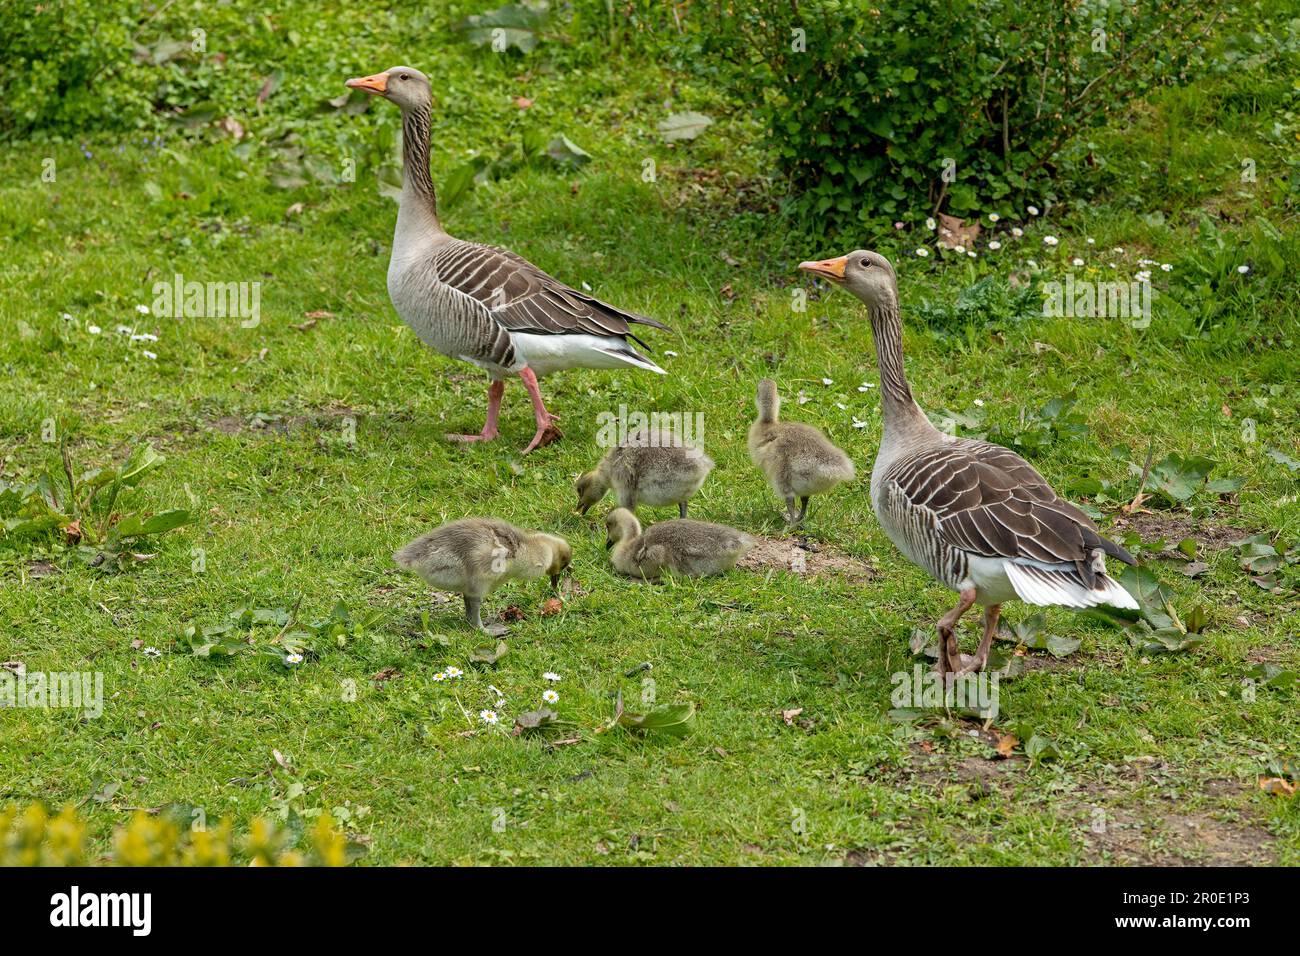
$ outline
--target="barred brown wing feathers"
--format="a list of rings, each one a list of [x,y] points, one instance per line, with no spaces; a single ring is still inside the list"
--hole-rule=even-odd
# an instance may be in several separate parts
[[[1059,498],[1033,467],[1009,449],[980,442],[958,442],[915,454],[892,468],[889,477],[912,507],[923,507],[935,514],[937,534],[942,543],[982,556],[1088,566],[1097,547],[1125,560],[1131,560],[1126,551],[1101,537],[1092,521],[1077,507]]]
[[[461,241],[449,245],[436,259],[439,281],[485,305],[496,323],[508,331],[553,334],[586,334],[632,338],[642,344],[630,331],[630,324],[637,323],[662,328],[667,327],[651,319],[618,309],[559,282],[520,256],[505,249]]]

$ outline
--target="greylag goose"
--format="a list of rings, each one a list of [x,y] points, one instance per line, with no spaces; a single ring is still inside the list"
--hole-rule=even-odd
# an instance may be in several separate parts
[[[754,539],[745,533],[723,525],[687,519],[675,519],[658,523],[643,531],[635,515],[625,508],[616,508],[606,518],[607,538],[606,547],[611,550],[611,563],[620,574],[654,581],[667,572],[693,577],[722,573],[732,568],[739,559],[755,545]]]
[[[512,579],[531,580],[548,573],[553,588],[572,559],[571,547],[565,539],[552,534],[524,531],[504,521],[493,518],[466,518],[447,523],[415,539],[394,553],[394,561],[403,569],[413,571],[434,587],[463,595],[467,623],[494,636],[507,633],[503,624],[484,626],[480,615],[482,598],[502,584]]]
[[[617,446],[610,449],[595,468],[581,475],[576,484],[580,512],[584,514],[613,488],[620,507],[634,512],[639,503],[654,507],[678,504],[679,517],[686,518],[688,500],[696,494],[714,466],[714,462],[700,449],[682,439],[669,427],[648,427],[633,431]]]
[[[633,323],[667,329],[654,319],[626,312],[561,283],[513,252],[448,236],[440,223],[429,165],[432,96],[428,77],[411,67],[394,67],[380,74],[346,80],[346,85],[390,100],[402,111],[404,164],[402,188],[387,279],[388,291],[396,311],[426,345],[449,357],[463,360],[487,371],[490,378],[486,424],[478,435],[448,435],[454,441],[490,441],[498,435],[498,418],[506,376],[519,374],[531,398],[537,430],[524,454],[563,436],[542,399],[537,378],[555,371],[572,368],[611,369],[633,367],[664,374],[661,368],[630,345],[629,339],[647,348],[630,330]]]
[[[751,459],[766,476],[772,488],[785,504],[787,521],[794,526],[801,524],[806,514],[810,496],[829,491],[841,482],[854,479],[855,469],[851,459],[814,426],[796,422],[781,422],[779,416],[780,402],[776,384],[769,378],[758,383],[756,394],[757,419],[749,429],[748,446]],[[800,509],[795,510],[796,497],[800,502]]]
[[[886,534],[904,555],[960,596],[955,607],[938,621],[940,674],[968,673],[985,668],[1003,602],[1014,599],[1041,606],[1138,608],[1134,598],[1106,572],[1105,554],[1134,565],[1135,559],[1123,548],[1101,536],[1095,524],[1076,506],[1060,498],[1032,466],[1008,449],[987,442],[946,435],[935,428],[913,398],[904,370],[896,273],[887,258],[870,251],[857,251],[837,258],[802,263],[799,268],[849,290],[868,307],[881,382],[883,434],[871,476],[871,504]],[[977,602],[984,608],[984,633],[975,657],[960,655],[955,632],[960,617]]]

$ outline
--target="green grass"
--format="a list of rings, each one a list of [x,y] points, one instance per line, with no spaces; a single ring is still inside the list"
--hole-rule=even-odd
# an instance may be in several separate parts
[[[0,656],[35,671],[102,670],[107,698],[102,718],[26,710],[0,712],[0,801],[82,802],[107,781],[122,784],[110,801],[85,805],[100,846],[131,809],[183,802],[240,822],[281,809],[290,782],[307,788],[293,808],[368,806],[356,826],[375,863],[794,863],[851,862],[1071,864],[1106,860],[1300,862],[1300,808],[1255,788],[1272,757],[1297,757],[1296,692],[1265,688],[1246,703],[1240,683],[1256,659],[1299,668],[1297,597],[1264,593],[1237,566],[1233,549],[1202,550],[1212,570],[1186,581],[1173,560],[1149,561],[1186,607],[1204,603],[1212,620],[1205,645],[1189,653],[1143,657],[1109,624],[1052,610],[1049,629],[1083,641],[1079,652],[1002,684],[999,730],[1055,739],[1063,759],[994,761],[971,723],[908,726],[889,719],[890,674],[911,668],[910,629],[931,626],[953,599],[890,546],[871,513],[866,485],[881,425],[874,358],[861,306],[842,292],[790,310],[794,262],[862,244],[909,251],[924,237],[853,237],[826,247],[799,240],[777,216],[738,205],[735,185],[758,181],[763,159],[743,118],[722,121],[692,146],[668,150],[651,135],[664,110],[662,68],[602,63],[526,81],[475,50],[434,44],[414,64],[474,94],[438,121],[435,179],[519,121],[510,95],[535,95],[544,120],[596,155],[580,174],[534,169],[477,189],[444,216],[453,234],[508,245],[566,281],[674,326],[648,336],[669,376],[567,372],[543,383],[566,440],[520,460],[533,423],[522,388],[508,385],[501,440],[486,447],[453,446],[441,436],[480,427],[486,381],[423,348],[390,307],[384,282],[394,211],[363,165],[357,183],[278,190],[265,180],[266,157],[240,158],[226,141],[168,139],[162,151],[96,138],[89,161],[71,144],[18,144],[0,152],[0,369],[0,472],[11,482],[55,460],[40,424],[55,417],[77,463],[102,466],[147,439],[169,458],[136,498],[147,511],[194,506],[200,521],[158,539],[155,558],[119,575],[93,571],[54,537],[0,544]],[[1206,453],[1245,483],[1236,501],[1197,497],[1192,536],[1222,527],[1300,537],[1296,475],[1262,453],[1270,446],[1298,458],[1294,290],[1300,243],[1285,151],[1269,131],[1293,94],[1285,83],[1262,83],[1263,102],[1234,95],[1246,81],[1233,74],[1151,96],[1098,141],[1100,191],[975,260],[941,263],[898,254],[912,386],[924,408],[963,410],[981,399],[987,424],[1013,427],[1020,410],[1073,391],[1091,429],[1030,456],[1059,489],[1092,474],[1131,496],[1137,484],[1110,447]],[[747,572],[649,587],[611,574],[599,512],[576,516],[573,479],[597,460],[597,415],[629,409],[704,412],[706,447],[718,464],[691,513],[780,538],[779,506],[744,453],[754,382],[765,374],[780,381],[791,417],[818,424],[859,463],[858,482],[814,503],[809,538],[874,568],[875,577]],[[579,591],[556,617],[540,616],[544,585],[509,587],[488,601],[525,610],[495,671],[465,665],[477,637],[390,560],[393,549],[443,520],[485,513],[569,537]],[[1082,275],[1129,277],[1143,256],[1172,264],[1148,330],[1119,321],[994,317],[978,326],[927,327],[908,317],[988,275],[1029,279],[1028,258],[1055,276],[1079,255]],[[294,607],[310,620],[339,602],[383,612],[374,628],[292,670],[261,657],[220,663],[188,656],[179,640],[186,624],[217,624],[239,606]],[[262,281],[262,324],[140,316],[133,309],[174,273],[202,281]],[[621,676],[647,660],[659,702],[694,701],[699,729],[686,741],[595,732],[620,690],[638,708],[645,674]],[[505,720],[538,704],[545,670],[561,673],[559,710],[580,742],[556,747],[472,719],[503,691]],[[340,157],[364,140],[386,103],[364,118],[328,117]],[[348,76],[404,59],[368,36]],[[114,330],[120,323],[159,335],[153,361]],[[678,109],[716,102],[684,78]],[[1206,312],[1202,272],[1214,275],[1222,309]],[[1259,182],[1239,184],[1240,156],[1257,159]],[[468,671],[455,685],[431,679],[448,662]],[[58,182],[40,183],[40,158],[56,158]],[[304,332],[292,327],[317,309],[333,313]],[[641,181],[643,157],[658,159],[658,182]],[[32,562],[49,559],[58,571],[33,578]],[[1242,418],[1257,421],[1257,442],[1243,441]],[[421,633],[421,611],[449,648]],[[1105,835],[1091,832],[1096,807],[1109,822]],[[375,684],[370,677],[390,666],[402,676]]]

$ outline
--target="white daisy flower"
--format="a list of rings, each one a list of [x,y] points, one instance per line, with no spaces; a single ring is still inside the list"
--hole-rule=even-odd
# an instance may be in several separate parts
[[[828,386],[833,385],[833,380],[829,378],[824,378],[821,380],[823,385]]]
[[[543,679],[549,682],[559,682],[562,678],[560,674],[549,671],[543,674]]]
[[[1164,263],[1160,265],[1161,270],[1165,272],[1172,272],[1173,268],[1172,264]]]
[[[928,231],[933,231],[936,229],[936,222],[934,218],[927,218],[925,221],[925,225]]]
[[[290,653],[285,655],[284,660],[285,664],[290,666],[299,664],[303,662],[303,655],[299,653]]]
[[[494,710],[484,709],[479,712],[480,720],[486,724],[491,725],[496,725],[499,721],[499,716]]]
[[[973,400],[973,404],[978,407],[983,407],[985,403],[983,399],[977,398]]]
[[[847,406],[843,403],[837,401],[835,404],[839,410],[847,410]]]
[[[861,429],[866,427],[867,423],[868,422],[858,419],[855,415],[852,419],[852,426],[856,429]]]
[[[973,250],[967,251],[967,256],[970,258],[977,258],[977,253]]]
[[[994,212],[989,214],[988,217],[989,221],[995,223],[1000,220],[1000,215]]]
[[[1038,263],[1033,259],[1029,259],[1026,263],[1027,266],[1034,269],[1038,269]]]
[[[145,656],[151,657],[155,658],[161,656],[161,651],[155,647],[151,646],[145,648],[143,652]]]
[[[1060,242],[1057,237],[1050,235],[1043,237],[1044,244],[1054,247]]]
[[[1084,260],[1078,257],[1072,258],[1072,265],[1077,267],[1084,266]]]
[[[1136,281],[1144,283],[1150,281],[1151,274],[1149,270],[1141,270],[1135,275]]]
[[[677,352],[670,350],[665,350],[664,354],[667,356],[675,357],[679,356]]]
[[[904,228],[905,224],[899,221],[894,222],[894,227],[896,230],[900,230]]]
[[[157,354],[148,350],[141,350],[141,354],[145,357],[151,360],[157,360]]]
[[[1011,231],[1012,236],[1018,238],[1023,236],[1023,230],[1018,227],[1013,227]]]
[[[1085,240],[1088,245],[1095,245],[1095,239],[1090,237],[1089,237]]]
[[[1001,248],[1001,243],[997,240],[993,240],[988,243],[988,249],[995,251]]]
[[[139,314],[146,315],[150,314],[150,310],[148,306],[141,304],[137,304],[135,308]]]
[[[958,245],[958,246],[951,247],[955,253],[959,255],[964,254],[965,250],[963,246]]]
[[[133,331],[132,329],[123,325],[118,325],[116,328],[116,332],[120,334],[125,334],[130,335]]]
[[[1037,207],[1032,205],[1027,206],[1028,215],[1035,216],[1039,215],[1039,211]]]
[[[141,341],[154,342],[158,341],[158,336],[148,333],[140,333],[138,334],[134,334],[130,336],[130,341]]]
[[[1121,247],[1116,247],[1112,249],[1112,253],[1119,255],[1123,255],[1125,250]]]
[[[447,677],[453,679],[459,678],[463,675],[463,671],[455,666],[448,666],[445,670]]]
[[[432,679],[437,682],[441,682],[447,680],[448,676],[445,671],[441,671],[434,674]]]
[[[1251,270],[1249,265],[1244,264],[1237,267],[1237,272],[1241,274],[1248,274]]]
[[[928,249],[922,247],[918,247],[915,252],[916,256],[923,258],[928,257],[929,253]]]
[[[548,689],[543,692],[542,697],[543,701],[550,703],[556,703],[559,699],[559,695],[554,689]]]
[[[101,334],[102,330],[100,326],[94,325],[90,325],[86,328],[88,332],[93,335],[97,335]]]
[[[867,383],[863,383],[862,385],[858,386],[857,390],[860,392],[867,392],[871,386]]]

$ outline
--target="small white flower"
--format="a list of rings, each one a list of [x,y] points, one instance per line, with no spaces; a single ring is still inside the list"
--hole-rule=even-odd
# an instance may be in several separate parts
[[[866,421],[860,420],[855,416],[852,419],[852,426],[856,429],[861,429],[866,427],[867,423]]]
[[[455,666],[448,666],[445,670],[447,677],[453,679],[459,678],[463,675],[463,671]]]
[[[556,703],[559,699],[559,695],[554,689],[548,689],[543,692],[542,697],[543,701],[549,703]]]
[[[1090,237],[1088,237],[1085,242],[1089,245],[1095,245],[1095,239]]]
[[[894,224],[894,228],[897,230],[901,230],[905,227],[904,223],[900,221],[896,221]]]
[[[138,313],[144,315],[150,314],[150,310],[148,306],[141,304],[137,304],[135,308]]]
[[[1000,215],[994,212],[989,214],[988,217],[989,221],[995,223],[1000,220]]]
[[[867,383],[863,383],[862,385],[858,386],[857,390],[860,392],[867,392],[871,386]]]
[[[678,353],[674,351],[670,350],[665,350],[664,354],[673,357],[677,357]]]
[[[936,222],[934,218],[927,218],[925,221],[925,225],[928,231],[933,231],[936,229]]]
[[[116,332],[120,334],[125,334],[130,335],[133,331],[132,329],[123,325],[118,325],[116,328]]]
[[[1138,282],[1142,283],[1149,282],[1151,275],[1149,270],[1139,270],[1135,277]]]
[[[994,251],[995,251],[1001,248],[1001,243],[997,240],[993,240],[988,243],[988,249]]]
[[[1116,247],[1111,251],[1118,255],[1124,254],[1124,249],[1121,247]]]
[[[1165,272],[1172,272],[1173,268],[1172,264],[1164,263],[1160,265],[1161,270]]]
[[[158,341],[158,336],[148,333],[141,333],[139,334],[134,334],[130,336],[130,341],[141,341],[154,342]]]
[[[847,410],[847,406],[843,403],[837,401],[835,404],[839,410]]]
[[[1036,216],[1040,213],[1037,207],[1030,204],[1027,208],[1028,213],[1032,216]]]
[[[1118,268],[1117,267],[1115,263],[1108,263],[1109,268],[1114,269]]]
[[[1072,265],[1077,267],[1084,266],[1084,260],[1078,257],[1072,258]]]
[[[823,385],[828,386],[833,385],[833,380],[829,378],[824,378],[821,380]]]
[[[161,651],[155,647],[151,646],[145,648],[143,652],[145,656],[155,658],[161,656]]]
[[[543,679],[549,682],[558,682],[562,679],[560,674],[549,671],[543,674]]]
[[[1018,238],[1023,236],[1023,230],[1018,227],[1013,227],[1011,231],[1012,236]]]
[[[985,403],[983,399],[977,398],[973,400],[973,404],[978,407],[983,407]]]
[[[1038,267],[1038,263],[1033,259],[1029,259],[1026,263],[1028,267],[1035,269],[1039,268]]]
[[[157,360],[157,354],[148,350],[141,350],[141,354],[145,357],[151,360]]]
[[[970,258],[977,258],[977,253],[973,250],[967,251],[967,256]]]
[[[87,327],[88,332],[93,335],[99,335],[102,331],[101,327],[92,324]]]
[[[928,249],[924,247],[918,247],[915,252],[916,256],[923,258],[928,257],[929,253]]]
[[[302,654],[298,653],[290,653],[285,655],[284,660],[285,664],[290,666],[300,664],[304,659]]]
[[[959,255],[964,254],[965,250],[963,246],[958,245],[951,248],[955,253]]]
[[[1153,265],[1157,264],[1155,260],[1147,259],[1143,258],[1138,260],[1138,266],[1144,266]]]
[[[479,712],[479,716],[482,722],[489,725],[496,725],[499,721],[498,715],[495,711],[488,709],[484,709]]]
[[[1249,265],[1242,265],[1238,266],[1236,271],[1240,274],[1248,274],[1251,270]]]
[[[447,680],[447,675],[445,671],[441,671],[434,674],[432,678],[435,682],[441,682]]]
[[[1060,242],[1057,237],[1050,235],[1043,237],[1044,244],[1054,247]]]

